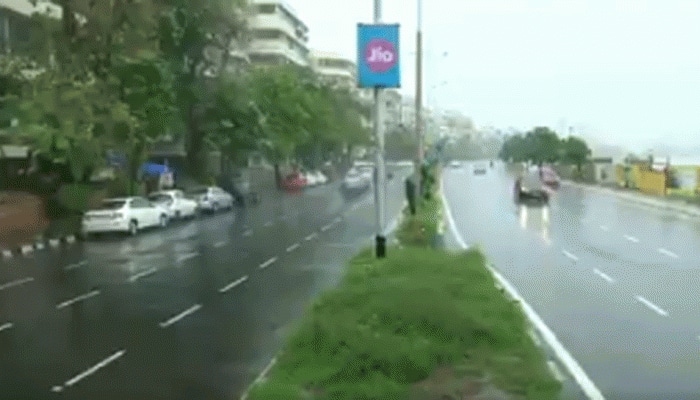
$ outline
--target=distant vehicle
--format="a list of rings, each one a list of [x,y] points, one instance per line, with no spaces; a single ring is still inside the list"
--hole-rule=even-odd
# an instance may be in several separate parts
[[[147,200],[146,198],[140,197],[128,197],[124,198],[116,198],[104,200],[98,208],[86,212],[82,219],[82,232],[85,237],[93,233],[108,232],[124,232],[134,236],[142,229],[152,227],[166,227],[168,223],[168,210]]]
[[[461,163],[459,161],[455,160],[450,163],[450,167],[455,168],[459,168],[461,167]]]
[[[150,201],[168,210],[168,215],[170,219],[192,218],[196,217],[198,209],[198,205],[197,201],[186,198],[184,192],[180,190],[165,190],[152,193],[148,197]]]
[[[302,173],[298,172],[293,172],[286,176],[281,183],[282,187],[286,190],[291,191],[297,191],[301,190],[308,185],[308,181]]]
[[[487,168],[485,165],[481,164],[477,164],[473,167],[473,171],[474,175],[483,175],[487,173]]]
[[[543,184],[549,187],[554,189],[558,189],[560,185],[560,179],[558,175],[551,167],[547,166],[543,166],[540,170],[540,178]]]
[[[514,185],[514,196],[516,204],[544,205],[547,205],[549,202],[549,194],[545,190],[539,189],[530,189],[523,187],[521,179],[517,179]]]
[[[343,179],[342,188],[347,191],[363,191],[367,189],[371,186],[372,178],[372,170],[368,171],[361,171],[354,168],[349,170]]]
[[[494,166],[494,162],[492,159],[490,162],[490,168],[493,168]]]
[[[319,171],[315,170],[313,171],[309,171],[302,173],[307,182],[306,186],[311,187],[325,184],[328,182],[328,178],[322,173]]]
[[[222,209],[229,210],[233,208],[234,204],[234,200],[233,196],[225,191],[221,188],[216,186],[197,188],[187,193],[198,203],[198,208],[203,211],[207,211],[215,213]]]

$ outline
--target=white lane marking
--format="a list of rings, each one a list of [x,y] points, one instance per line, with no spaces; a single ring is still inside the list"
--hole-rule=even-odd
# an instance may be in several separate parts
[[[157,272],[159,270],[155,267],[136,274],[130,277],[129,280],[132,283],[142,278],[153,274]]]
[[[253,232],[251,229],[246,230],[243,234],[243,236],[252,236]]]
[[[83,261],[65,266],[64,269],[67,271],[79,268],[88,264],[86,260],[83,260]]]
[[[20,279],[1,285],[0,286],[0,291],[14,287],[23,285],[23,284],[34,281],[34,277],[29,277],[21,279]]]
[[[338,223],[342,222],[342,218],[341,217],[337,217],[333,220],[334,224],[338,224]]]
[[[594,269],[594,273],[600,277],[605,280],[609,283],[615,283],[615,280],[603,272],[598,269]]]
[[[58,247],[60,244],[60,240],[58,239],[49,239],[49,241],[48,242],[51,247]]]
[[[35,246],[36,250],[43,250],[45,247],[44,243],[38,242],[34,244],[36,245]]]
[[[20,250],[21,250],[21,253],[25,255],[30,253],[34,251],[34,247],[31,245],[23,245]]]
[[[352,244],[342,243],[326,243],[328,244],[324,244],[324,246],[334,248],[352,248],[356,247]]]
[[[13,256],[13,254],[11,250],[2,250],[3,259],[4,258],[12,258]]]
[[[247,400],[249,393],[251,388],[260,383],[264,380],[269,372],[274,366],[277,362],[277,357],[273,357],[271,361],[270,361],[256,378],[252,384],[247,388],[245,392],[241,395],[240,400]]]
[[[669,315],[668,312],[659,307],[650,301],[641,296],[635,296],[636,300],[642,303],[655,312],[660,315],[663,316],[667,317]]]
[[[658,251],[660,253],[668,256],[672,258],[678,258],[680,257],[676,254],[668,250],[663,248],[659,248]]]
[[[223,247],[228,243],[225,241],[220,241],[214,244],[214,246],[215,248],[219,248]]]
[[[70,387],[74,385],[80,381],[92,375],[101,369],[123,356],[126,352],[126,350],[120,350],[93,366],[88,369],[65,382],[63,386],[54,386],[52,389],[53,392],[62,392],[65,387]]]
[[[639,239],[633,236],[628,235],[624,235],[624,237],[625,239],[634,243],[639,243]]]
[[[265,223],[264,226],[265,227],[269,227],[273,225],[273,222],[271,221],[269,221]]]
[[[326,225],[321,228],[321,232],[325,232],[330,229],[331,229],[332,225],[331,224],[327,224],[329,225]]]
[[[298,243],[296,243],[290,246],[286,249],[287,252],[291,252],[299,248],[300,246],[300,244]]]
[[[56,309],[61,309],[72,305],[78,302],[80,302],[91,298],[100,295],[100,291],[98,290],[94,290],[90,292],[76,297],[72,299],[65,301],[61,303],[56,306]]]
[[[601,230],[605,231],[609,231],[609,227],[605,226],[606,225],[602,225],[600,226]]]
[[[196,304],[188,309],[172,317],[166,321],[162,322],[159,324],[161,328],[166,328],[176,323],[199,310],[203,306],[200,304]]]
[[[563,250],[563,252],[562,253],[568,258],[575,262],[578,262],[579,260],[579,258],[573,254],[567,251],[568,250]]]
[[[576,360],[561,343],[556,336],[540,317],[509,282],[497,271],[489,265],[489,269],[495,277],[510,294],[513,299],[519,302],[526,315],[545,341],[554,352],[559,360],[574,378],[586,396],[591,400],[605,400],[603,395]],[[440,179],[440,192],[446,217],[451,231],[458,244],[464,249],[468,249],[469,247],[459,233],[449,205],[444,195],[443,185],[444,179]]]
[[[191,252],[193,253],[189,253],[179,256],[177,259],[177,263],[181,263],[190,259],[197,257],[200,254],[197,252]]]
[[[305,238],[306,241],[310,241],[316,238],[317,236],[318,238],[318,234],[317,233],[313,233],[305,237]]]
[[[564,375],[563,375],[554,361],[550,360],[546,362],[548,366],[553,375],[559,382],[563,382],[565,379]]]
[[[274,257],[261,264],[259,266],[260,269],[264,269],[268,267],[277,261],[277,257]]]
[[[6,323],[2,325],[0,325],[0,332],[6,330],[13,328],[14,325],[11,323]]]
[[[246,275],[236,280],[231,283],[220,289],[219,290],[220,293],[225,293],[239,285],[248,280],[248,276]]]

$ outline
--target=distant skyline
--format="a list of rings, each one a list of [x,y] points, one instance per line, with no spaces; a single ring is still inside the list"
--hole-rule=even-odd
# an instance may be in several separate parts
[[[428,104],[458,110],[471,117],[478,126],[491,125],[501,128],[514,127],[525,130],[543,124],[559,131],[562,120],[574,128],[574,132],[593,138],[602,143],[621,145],[637,150],[653,148],[664,143],[683,149],[700,147],[700,42],[700,1],[690,0],[424,0],[425,100]],[[310,27],[310,44],[314,49],[336,52],[355,60],[356,23],[372,21],[372,0],[353,2],[337,0],[288,0]],[[412,95],[414,91],[416,8],[415,2],[383,0],[384,21],[401,23],[402,93]],[[435,88],[442,80],[448,84]]]

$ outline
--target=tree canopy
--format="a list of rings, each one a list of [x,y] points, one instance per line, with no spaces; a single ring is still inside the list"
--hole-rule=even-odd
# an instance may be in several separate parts
[[[243,0],[115,0],[109,1],[51,0],[63,9],[61,20],[37,13],[30,18],[30,40],[4,59],[0,68],[1,125],[7,129],[13,120],[18,120],[16,129],[38,149],[55,158],[67,158],[76,179],[86,179],[92,170],[103,165],[108,151],[120,151],[126,154],[133,171],[144,160],[152,143],[164,137],[184,139],[191,175],[202,171],[203,154],[210,150],[221,150],[225,157],[236,157],[247,151],[259,150],[275,161],[316,155],[316,159],[339,153],[348,146],[370,143],[370,132],[361,123],[366,111],[352,92],[323,85],[311,70],[287,66],[257,68],[234,56],[234,49],[245,50],[249,39],[247,2]],[[244,66],[242,70],[228,68],[235,64]]]
[[[537,127],[523,134],[517,134],[509,136],[503,144],[499,153],[499,158],[506,161],[519,162],[532,162],[539,165],[546,163],[553,163],[558,162],[580,166],[590,157],[591,151],[586,142],[582,139],[574,136],[570,136],[566,138],[559,138],[555,132],[546,127]]]

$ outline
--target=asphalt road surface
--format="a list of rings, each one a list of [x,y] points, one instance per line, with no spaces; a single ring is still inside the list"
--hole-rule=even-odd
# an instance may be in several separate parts
[[[470,166],[445,170],[444,190],[459,232],[468,244],[480,244],[494,264],[542,318],[577,361],[608,400],[700,399],[700,224],[700,220],[643,207],[588,189],[564,185],[553,197],[548,208],[518,207],[513,202],[513,179],[501,165],[482,176],[474,176]]]
[[[184,399],[231,399],[241,394],[279,349],[284,338],[313,296],[339,281],[345,262],[358,250],[373,243],[374,215],[372,190],[352,199],[343,198],[336,183],[311,189],[302,194],[263,199],[260,206],[173,224],[166,229],[145,232],[133,238],[105,237],[61,249],[41,250],[29,257],[5,261],[0,266],[0,398],[5,399]],[[393,168],[397,176],[388,182],[387,223],[399,213],[404,201],[403,179],[411,170]]]

